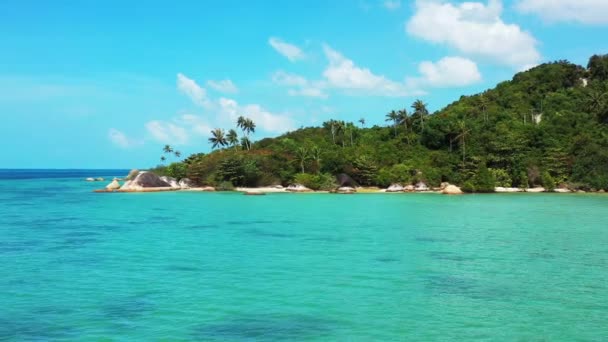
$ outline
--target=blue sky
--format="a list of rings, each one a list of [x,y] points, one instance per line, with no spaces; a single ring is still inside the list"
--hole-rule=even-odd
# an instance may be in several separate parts
[[[476,93],[512,77],[514,73],[546,61],[565,59],[584,65],[593,53],[608,53],[608,0],[530,0],[465,2],[433,0],[405,1],[394,0],[222,1],[139,1],[51,1],[7,0],[0,2],[0,136],[6,148],[0,161],[0,168],[124,168],[153,166],[158,162],[163,144],[170,143],[185,154],[210,150],[207,140],[211,127],[232,128],[235,116],[244,115],[253,118],[259,128],[254,138],[274,136],[291,129],[319,124],[330,118],[355,121],[362,117],[370,124],[384,124],[384,115],[392,109],[407,108],[417,98],[422,98],[435,111],[464,95]]]

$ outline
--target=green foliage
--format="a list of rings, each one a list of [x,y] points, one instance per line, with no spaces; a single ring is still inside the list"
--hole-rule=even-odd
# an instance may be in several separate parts
[[[374,183],[382,187],[387,187],[394,183],[398,183],[404,185],[411,184],[413,179],[412,174],[412,170],[410,166],[403,164],[397,164],[392,166],[383,168],[379,171]]]
[[[299,173],[294,176],[294,183],[300,184],[310,189],[315,190],[323,190],[327,191],[335,189],[337,186],[336,182],[335,177],[329,174],[315,174]]]
[[[335,175],[346,173],[362,185],[388,186],[392,183],[408,183],[423,181],[432,186],[445,181],[468,186],[468,190],[476,192],[490,191],[495,186],[513,186],[526,187],[546,184],[545,170],[557,184],[568,183],[587,188],[608,189],[608,56],[595,56],[589,60],[588,69],[565,61],[544,64],[522,73],[480,94],[463,97],[435,113],[429,112],[424,102],[416,101],[411,105],[389,111],[385,126],[366,127],[363,122],[383,122],[385,113],[369,113],[360,125],[337,120],[328,120],[320,127],[305,127],[275,138],[266,138],[254,143],[245,140],[241,148],[228,148],[210,153],[190,156],[185,161],[187,177],[202,185],[225,181],[248,186],[278,184],[286,184],[298,177],[317,187],[319,182],[310,175],[302,176],[302,172]],[[221,148],[227,143],[236,144],[231,131],[214,130],[211,143]],[[239,125],[241,138],[246,138],[256,130],[242,117]],[[586,87],[582,81],[585,77],[589,80]]]
[[[465,187],[467,189],[462,191],[468,192],[489,193],[494,192],[496,180],[490,171],[482,161],[479,166],[475,175],[469,182],[465,182]]]
[[[464,182],[461,188],[462,191],[466,193],[472,193],[476,192],[476,190],[475,186],[472,181],[468,181]]]
[[[358,183],[362,185],[372,185],[377,176],[378,168],[374,161],[370,157],[363,155],[358,157],[353,161],[352,170],[350,173],[353,179]]]
[[[550,191],[554,190],[556,188],[556,184],[554,178],[549,174],[550,173],[546,171],[542,173],[541,178],[543,187],[547,190]]]
[[[495,186],[498,187],[511,187],[513,182],[509,174],[506,170],[500,169],[489,169],[490,172],[492,176],[495,180]]]
[[[227,181],[223,181],[216,186],[216,190],[219,191],[234,191],[235,189],[234,185],[231,182]]]

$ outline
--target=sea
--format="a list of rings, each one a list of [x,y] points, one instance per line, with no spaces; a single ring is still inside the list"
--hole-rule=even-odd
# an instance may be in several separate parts
[[[449,196],[434,194],[270,194],[266,196],[246,196],[231,192],[93,193],[93,189],[102,188],[114,177],[126,176],[128,170],[0,170],[0,341],[591,341],[608,341],[608,194],[504,194]],[[85,182],[86,177],[105,177],[106,182]]]

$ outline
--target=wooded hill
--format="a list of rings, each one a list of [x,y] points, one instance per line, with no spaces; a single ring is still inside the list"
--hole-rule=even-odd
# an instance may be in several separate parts
[[[429,113],[424,102],[418,100],[388,113],[365,113],[357,123],[331,120],[318,127],[303,128],[280,136],[251,143],[256,124],[242,117],[236,130],[214,130],[210,143],[219,148],[211,153],[192,155],[182,162],[160,167],[156,171],[178,178],[187,177],[203,185],[240,186],[258,186],[298,182],[315,189],[332,188],[337,174],[346,173],[360,184],[385,187],[393,183],[409,184],[423,181],[432,186],[444,181],[464,186],[468,191],[490,192],[494,186],[518,187],[541,186],[547,187],[566,186],[575,189],[608,189],[608,55],[591,57],[586,68],[564,61],[545,64],[515,75],[511,81],[502,82],[494,88],[473,96],[465,96],[435,113]],[[366,127],[365,120],[384,116],[388,126]],[[238,137],[238,127],[242,130],[243,144]]]

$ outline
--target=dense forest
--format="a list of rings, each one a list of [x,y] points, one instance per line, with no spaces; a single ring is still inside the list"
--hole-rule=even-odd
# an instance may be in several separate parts
[[[279,184],[299,183],[313,189],[327,189],[335,187],[336,175],[347,174],[361,185],[386,187],[393,183],[410,184],[422,181],[433,187],[444,181],[456,184],[471,192],[493,192],[494,186],[515,187],[543,186],[548,189],[559,187],[588,190],[608,189],[608,55],[591,57],[586,68],[564,61],[544,64],[515,75],[512,80],[500,83],[495,88],[473,96],[465,96],[435,113],[428,113],[427,104],[419,100],[388,113],[370,113],[356,122],[329,120],[320,127],[303,128],[274,138],[268,138],[253,142],[255,123],[244,116],[230,130],[214,129],[209,142],[214,150],[208,154],[189,155],[185,160],[156,168],[157,172],[177,178],[187,177],[197,183],[228,189],[233,186],[259,186]],[[387,126],[366,127],[366,118],[385,117]],[[165,146],[164,152],[175,153],[170,146]]]

